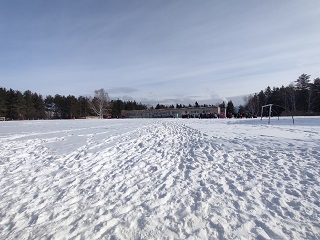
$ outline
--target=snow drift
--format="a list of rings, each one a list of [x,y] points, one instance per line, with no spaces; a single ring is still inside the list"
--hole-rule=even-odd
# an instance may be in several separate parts
[[[294,126],[290,117],[278,120],[273,118],[268,126],[267,120],[253,119],[232,120],[222,119],[140,119],[1,122],[0,131],[0,239],[258,239],[320,239],[320,118],[296,118]]]

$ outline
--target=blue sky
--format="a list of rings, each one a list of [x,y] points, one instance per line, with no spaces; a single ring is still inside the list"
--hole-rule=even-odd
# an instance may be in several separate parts
[[[113,0],[72,0],[39,1],[11,0],[0,2],[0,86],[22,91],[29,90],[45,95],[91,95],[95,89],[105,88],[111,97],[126,100],[133,99],[147,103],[194,103],[195,101],[213,104],[231,97],[258,92],[268,86],[286,86],[297,79],[303,73],[311,74],[312,78],[320,77],[320,0],[270,0],[266,1],[250,0],[229,0],[225,1],[215,0]]]

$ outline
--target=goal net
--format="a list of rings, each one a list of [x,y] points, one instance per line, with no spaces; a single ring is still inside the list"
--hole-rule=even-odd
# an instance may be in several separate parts
[[[273,104],[269,104],[267,105],[263,105],[261,109],[261,122],[262,120],[264,110],[268,111],[268,117],[269,115],[268,124],[270,124],[270,120],[272,112],[272,108]]]
[[[268,124],[270,124],[270,120],[273,112],[272,113],[272,108],[274,104],[266,104],[268,105],[263,105],[261,108],[261,122],[264,115],[264,111],[266,113],[265,116],[268,116]],[[286,108],[276,105],[275,106],[283,108],[287,110]],[[292,114],[292,119],[294,125],[294,118]],[[278,115],[278,121],[279,119],[279,113]]]

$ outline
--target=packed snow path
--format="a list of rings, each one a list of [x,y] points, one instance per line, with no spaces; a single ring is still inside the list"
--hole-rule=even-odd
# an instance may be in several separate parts
[[[0,239],[320,239],[320,118],[300,118],[293,126],[289,120],[283,123],[274,121],[269,125],[258,120],[196,119],[163,119],[44,121],[0,122]]]

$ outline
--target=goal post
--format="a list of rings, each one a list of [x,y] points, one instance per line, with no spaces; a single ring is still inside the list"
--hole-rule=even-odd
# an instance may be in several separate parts
[[[262,122],[263,112],[264,108],[265,108],[269,107],[269,115],[268,124],[270,124],[270,121],[272,109],[273,104],[269,104],[267,105],[263,105],[261,109],[261,120]]]
[[[268,124],[270,124],[270,122],[272,111],[272,106],[276,106],[284,109],[288,111],[286,108],[278,105],[272,104],[266,104],[268,105],[263,105],[261,108],[261,122],[263,117],[263,112],[266,107],[266,110],[269,106],[269,113],[268,120]],[[292,114],[292,119],[294,125],[294,118]],[[279,119],[279,114],[278,116],[278,121]]]

